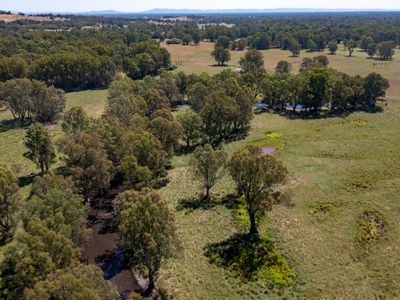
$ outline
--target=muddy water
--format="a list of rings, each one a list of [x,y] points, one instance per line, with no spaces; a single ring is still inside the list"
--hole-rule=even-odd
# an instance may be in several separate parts
[[[138,292],[142,289],[139,284],[127,266],[125,262],[122,250],[118,246],[118,235],[112,225],[113,216],[112,211],[111,201],[104,203],[104,201],[101,206],[98,204],[94,204],[89,215],[89,224],[92,230],[91,240],[88,244],[84,252],[84,258],[88,263],[96,265],[102,269],[104,273],[104,278],[114,283],[124,300],[130,293],[134,291]]]

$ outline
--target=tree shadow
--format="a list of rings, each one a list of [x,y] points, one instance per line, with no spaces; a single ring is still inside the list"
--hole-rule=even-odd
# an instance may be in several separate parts
[[[2,120],[0,123],[0,132],[5,132],[14,129],[19,129],[28,127],[32,124],[32,120],[28,118],[22,125],[21,121],[18,119],[14,119]]]
[[[208,244],[204,249],[204,254],[208,259],[210,263],[222,268],[229,270],[236,277],[251,281],[257,280],[259,274],[262,269],[271,265],[277,264],[277,257],[274,257],[274,247],[271,241],[261,238],[257,235],[243,234],[235,234],[222,242],[212,243]]]
[[[18,177],[18,183],[20,188],[30,185],[33,181],[35,177],[39,175],[39,173],[31,173],[28,175]]]
[[[356,112],[377,113],[381,113],[385,110],[380,106],[377,106],[369,108],[368,107],[355,109],[327,111],[328,110],[299,111],[285,110],[279,111],[275,110],[270,113],[278,114],[289,119],[315,120],[320,119],[336,118],[338,117],[343,118],[347,117]]]
[[[206,210],[213,208],[220,205],[224,206],[228,209],[234,209],[239,208],[240,200],[237,196],[232,194],[228,194],[221,198],[217,199],[206,199],[204,196],[200,197],[195,197],[183,199],[179,201],[176,208],[178,211],[187,210],[188,212],[192,212],[199,209]]]
[[[214,201],[211,199],[207,199],[204,197],[191,197],[193,198],[189,198],[180,200],[176,207],[177,211],[187,210],[188,212],[192,212],[199,209],[207,210],[212,208],[216,206]]]

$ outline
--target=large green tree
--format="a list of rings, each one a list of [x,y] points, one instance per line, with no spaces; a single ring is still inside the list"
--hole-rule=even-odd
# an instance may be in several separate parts
[[[364,96],[367,104],[369,108],[376,106],[376,102],[380,97],[384,97],[386,95],[386,91],[389,87],[390,86],[389,81],[384,78],[379,74],[375,73],[371,73],[365,78],[364,83]]]
[[[59,150],[65,155],[64,159],[66,163],[66,174],[71,175],[76,185],[84,196],[86,201],[90,199],[97,192],[108,187],[112,176],[111,172],[112,162],[108,160],[104,145],[100,138],[95,134],[77,133],[64,137],[59,143]]]
[[[25,290],[24,299],[29,300],[35,300],[39,299],[44,300],[62,300],[71,299],[82,300],[86,299],[109,300],[120,300],[120,295],[115,287],[110,281],[104,280],[102,271],[97,266],[91,265],[86,265],[77,263],[66,269],[58,270],[48,276],[45,280],[37,282],[33,287]]]
[[[286,177],[287,171],[281,162],[276,157],[269,155],[261,155],[259,149],[252,148],[246,151],[236,152],[229,162],[228,166],[231,175],[237,184],[238,192],[243,198],[245,202],[250,221],[250,234],[258,234],[257,224],[257,220],[263,216],[271,208],[272,202],[271,193],[274,185],[282,183]]]
[[[86,130],[88,128],[90,120],[87,114],[84,109],[80,106],[75,106],[70,109],[66,111],[63,117],[63,121],[61,125],[64,132],[69,134],[73,133],[82,132]]]
[[[17,180],[10,170],[4,167],[0,167],[0,247],[9,241],[10,241],[15,230],[17,225],[17,215],[16,215],[20,198]]]
[[[210,197],[210,190],[216,183],[222,174],[221,172],[224,165],[226,161],[227,157],[226,153],[222,150],[214,150],[211,145],[207,144],[203,146],[198,146],[193,153],[190,162],[190,164],[193,170],[194,178],[202,185],[205,190],[205,198],[207,201]]]
[[[229,50],[217,45],[216,46],[212,52],[211,54],[214,58],[218,64],[218,66],[223,66],[225,63],[226,62],[230,61],[231,57]]]
[[[154,289],[159,270],[164,262],[175,255],[178,248],[178,244],[174,216],[166,201],[161,198],[160,194],[157,191],[149,190],[143,193],[131,193],[126,202],[126,208],[122,210],[121,214],[119,227],[121,244],[124,250],[125,256],[128,261],[130,266],[138,269],[142,274],[147,275],[149,282],[146,290],[144,294],[149,297]]]
[[[203,135],[202,130],[202,120],[200,116],[195,112],[191,110],[188,111],[183,113],[182,113],[177,116],[178,121],[180,124],[182,128],[182,138],[185,142],[186,143],[186,147],[188,148],[193,144],[199,142]]]
[[[29,127],[26,133],[26,137],[25,146],[29,149],[24,155],[35,163],[40,169],[42,174],[48,171],[52,163],[54,163],[56,155],[54,147],[49,134],[45,127],[39,123],[35,123]]]

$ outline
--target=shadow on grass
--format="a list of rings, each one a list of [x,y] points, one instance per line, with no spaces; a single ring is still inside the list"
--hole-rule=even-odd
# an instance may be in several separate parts
[[[20,188],[24,187],[31,184],[36,176],[41,175],[38,173],[31,173],[31,174],[24,176],[22,176],[18,177],[18,183]]]
[[[205,197],[199,197],[201,198],[195,197],[191,197],[193,198],[189,198],[180,200],[176,208],[179,211],[186,210],[190,212],[200,209],[206,210],[215,207],[215,203],[214,201],[210,199],[206,199]]]
[[[249,281],[255,281],[259,279],[265,279],[273,285],[284,286],[289,286],[294,283],[295,275],[293,270],[288,266],[286,261],[282,255],[278,252],[271,241],[266,238],[263,238],[257,235],[243,234],[234,234],[226,240],[220,242],[208,244],[204,250],[204,255],[208,258],[209,262],[230,271],[233,276]]]
[[[357,112],[376,113],[381,113],[385,110],[380,106],[374,106],[376,107],[361,109],[348,110],[326,111],[306,111],[296,112],[291,110],[277,111],[270,111],[270,113],[277,114],[285,117],[289,119],[300,119],[307,120],[326,119],[330,118],[343,117],[341,118],[347,117],[353,113]]]
[[[188,212],[192,212],[195,210],[201,209],[205,210],[213,208],[222,205],[229,209],[235,209],[239,207],[240,201],[236,195],[230,194],[218,199],[208,199],[204,197],[194,197],[180,200],[176,208],[178,211],[187,210]]]
[[[258,235],[240,234],[235,234],[226,240],[216,243],[208,244],[205,249],[204,254],[209,260],[209,262],[232,272],[236,277],[240,277],[247,280],[256,280],[260,271],[270,259],[271,254],[273,251],[273,246],[271,242],[261,239]]]

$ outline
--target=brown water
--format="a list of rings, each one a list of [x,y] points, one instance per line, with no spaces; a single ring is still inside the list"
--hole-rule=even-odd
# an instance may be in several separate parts
[[[92,231],[91,240],[88,244],[84,252],[84,258],[88,263],[96,265],[102,269],[104,273],[104,278],[114,283],[124,300],[132,291],[140,292],[142,289],[138,281],[133,275],[130,269],[127,267],[122,250],[118,246],[118,234],[112,225],[113,215],[112,211],[111,200],[104,200],[102,199],[100,204],[99,202],[93,205],[88,219]]]

